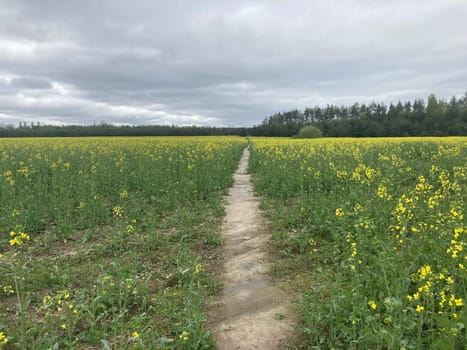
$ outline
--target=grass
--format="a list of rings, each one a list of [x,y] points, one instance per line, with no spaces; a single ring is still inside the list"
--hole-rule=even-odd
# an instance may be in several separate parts
[[[299,293],[296,309],[300,321],[298,327],[301,335],[293,347],[299,349],[465,349],[466,301],[466,230],[464,212],[467,189],[466,138],[384,139],[293,140],[253,138],[250,165],[256,189],[263,198],[262,204],[274,228],[273,245],[277,259],[272,271],[276,277],[289,282],[291,290]]]
[[[200,349],[213,347],[212,336],[205,326],[205,303],[221,287],[213,277],[217,264],[218,248],[220,244],[219,229],[223,213],[222,196],[231,184],[233,173],[245,144],[241,138],[88,138],[82,139],[17,139],[0,140],[0,191],[3,202],[0,211],[0,345],[26,349],[49,349],[70,348],[93,349]]]

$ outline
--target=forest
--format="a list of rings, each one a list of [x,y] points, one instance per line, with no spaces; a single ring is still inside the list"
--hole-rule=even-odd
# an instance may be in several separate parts
[[[300,111],[296,109],[290,111],[274,114],[264,119],[263,123],[252,128],[249,133],[256,136],[292,136],[298,133],[301,127],[305,125],[312,125],[320,129],[325,137],[387,137],[410,136],[448,136],[467,135],[467,92],[461,97],[452,97],[449,101],[438,99],[433,94],[429,96],[426,103],[421,98],[411,102],[399,102],[388,106],[382,103],[360,104],[356,103],[351,106],[343,106],[329,105],[324,108],[317,106]]]
[[[83,137],[106,136],[212,136],[233,135],[246,136],[249,128],[229,127],[214,127],[163,125],[147,125],[141,126],[119,125],[113,125],[108,123],[104,123],[89,125],[63,125],[63,126],[32,124],[21,123],[19,127],[8,126],[0,127],[0,137]]]
[[[21,123],[17,126],[0,126],[0,137],[41,137],[92,136],[206,136],[210,135],[269,136],[289,137],[297,134],[304,125],[312,125],[320,129],[324,137],[386,137],[409,136],[462,136],[467,135],[467,91],[462,97],[453,96],[450,100],[439,99],[433,94],[429,96],[426,103],[423,99],[388,104],[372,102],[368,104],[362,103],[355,103],[351,106],[335,105],[308,107],[303,110],[296,109],[277,113],[264,118],[263,122],[252,127],[219,127],[148,125],[140,126],[121,125],[119,126],[106,123],[90,125],[69,125],[57,126]]]

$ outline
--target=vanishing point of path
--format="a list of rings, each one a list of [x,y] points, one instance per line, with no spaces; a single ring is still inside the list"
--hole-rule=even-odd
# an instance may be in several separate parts
[[[258,207],[259,203],[254,196],[251,178],[247,171],[249,156],[249,150],[245,149],[238,168],[234,175],[234,183],[227,197],[226,216],[223,224],[222,231],[224,242],[224,268],[222,277],[224,285],[223,293],[214,303],[209,314],[209,323],[220,350],[241,349],[280,349],[283,340],[290,336],[292,332],[286,304],[288,298],[269,280],[268,275],[269,266],[266,248],[268,237],[261,212]]]

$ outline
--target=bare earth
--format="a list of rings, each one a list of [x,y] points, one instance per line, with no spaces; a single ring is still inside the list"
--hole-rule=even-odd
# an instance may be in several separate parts
[[[252,188],[251,178],[247,171],[250,150],[246,149],[240,162],[239,167],[234,175],[234,184],[227,197],[226,216],[222,228],[224,243],[224,270],[223,275],[224,289],[223,294],[213,304],[209,313],[209,324],[214,334],[218,346],[220,350],[239,349],[278,349],[283,348],[283,341],[292,334],[291,322],[287,309],[287,296],[271,283],[267,275],[269,267],[266,245],[268,238],[261,212],[258,207],[259,203],[255,197]]]

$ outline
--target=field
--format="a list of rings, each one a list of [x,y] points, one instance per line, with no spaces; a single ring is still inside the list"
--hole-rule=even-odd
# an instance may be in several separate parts
[[[205,327],[205,306],[207,298],[220,289],[219,283],[210,277],[217,264],[217,250],[220,243],[219,229],[223,214],[222,196],[233,181],[231,175],[235,169],[246,141],[238,137],[226,138],[91,138],[67,139],[0,139],[0,148],[0,302],[0,349],[5,344],[23,349],[141,349],[168,348],[183,349],[208,348],[212,343],[212,337]]]
[[[214,341],[206,326],[206,304],[222,287],[219,282],[220,227],[224,213],[222,196],[232,183],[232,176],[247,141],[239,137],[159,138],[0,139],[0,344],[25,349],[194,349],[213,348]],[[309,349],[465,349],[467,238],[464,211],[467,188],[467,138],[351,139],[323,139],[311,140],[252,138],[249,170],[253,175],[256,191],[262,198],[262,207],[271,221],[273,277],[284,282],[297,301],[293,306],[297,314],[299,336],[293,348]]]
[[[301,336],[295,347],[308,349],[465,349],[466,301],[467,231],[464,214],[467,191],[467,138],[371,139],[322,139],[310,141],[258,138],[253,140],[250,170],[254,175],[256,191],[264,197],[263,206],[274,227],[273,253],[277,259],[273,272],[277,277],[288,281],[290,288],[300,295],[296,310],[299,316]]]

